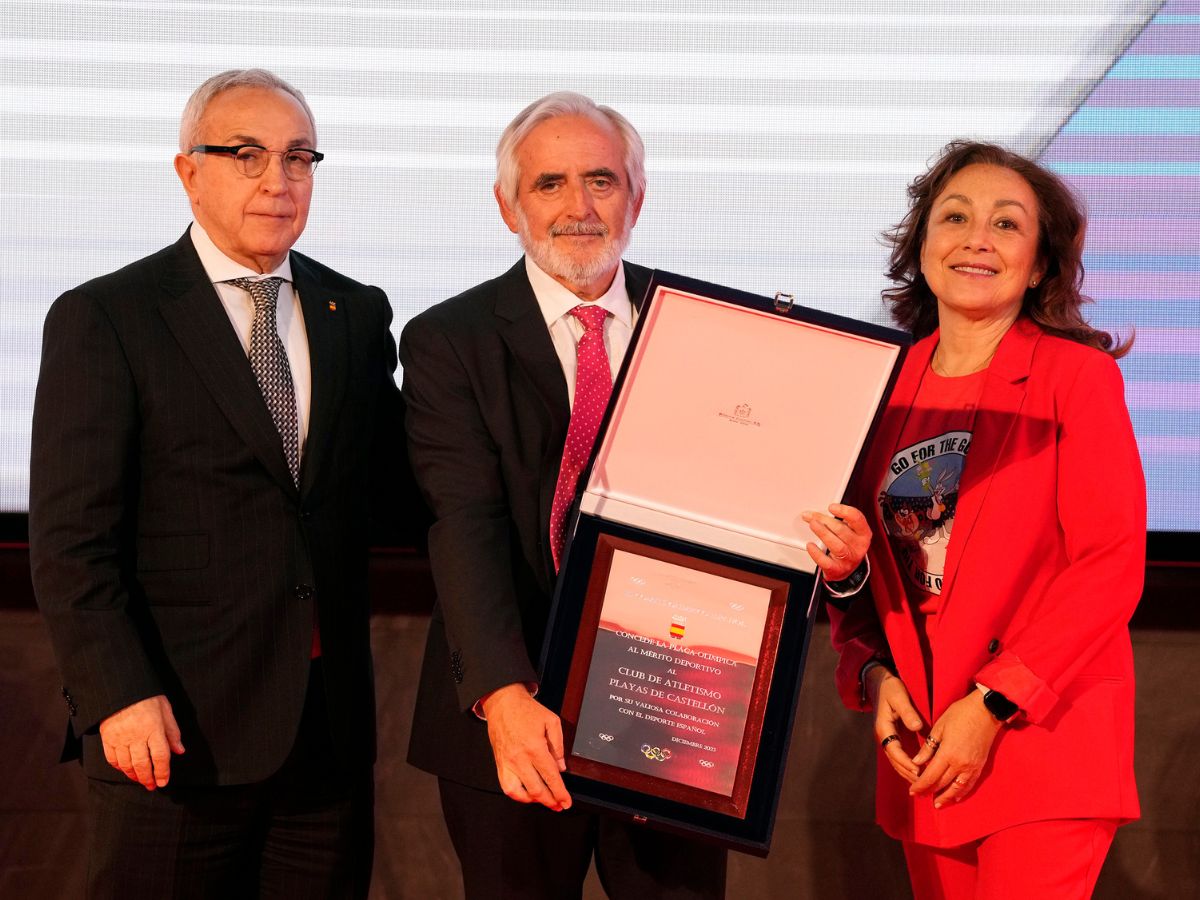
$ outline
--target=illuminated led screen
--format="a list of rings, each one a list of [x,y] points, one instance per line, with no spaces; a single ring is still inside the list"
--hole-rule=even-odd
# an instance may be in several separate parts
[[[1090,202],[1093,227],[1087,259],[1095,322],[1120,331],[1139,330],[1135,350],[1122,364],[1149,478],[1152,529],[1200,531],[1198,282],[1200,2],[1092,2],[870,3],[718,2],[293,3],[288,2],[3,2],[0,65],[0,512],[26,510],[29,427],[42,319],[58,293],[174,242],[191,218],[172,166],[181,106],[199,81],[225,68],[262,65],[280,73],[305,92],[316,114],[322,152],[309,225],[297,248],[390,294],[398,328],[413,314],[511,266],[520,253],[491,199],[494,143],[504,126],[526,103],[555,88],[577,89],[624,112],[644,134],[650,189],[627,257],[640,263],[762,294],[788,291],[804,304],[885,323],[880,297],[886,253],[877,236],[904,214],[905,185],[950,138],[994,139],[1049,161],[1074,181]]]

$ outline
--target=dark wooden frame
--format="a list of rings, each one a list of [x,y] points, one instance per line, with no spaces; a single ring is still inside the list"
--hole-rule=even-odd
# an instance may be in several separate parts
[[[762,730],[762,725],[771,684],[789,590],[787,581],[610,534],[599,534],[580,616],[578,636],[570,663],[561,711],[568,771],[587,778],[603,780],[620,787],[745,819]],[[734,581],[753,584],[768,589],[771,594],[750,695],[732,792],[726,795],[632,771],[572,753],[574,739],[587,688],[587,681],[607,592],[613,556],[616,549]]]

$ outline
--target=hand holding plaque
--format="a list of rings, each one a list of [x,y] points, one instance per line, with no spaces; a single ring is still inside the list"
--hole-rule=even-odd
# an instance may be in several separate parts
[[[572,801],[559,773],[566,770],[560,718],[533,698],[524,684],[509,684],[495,691],[484,700],[483,707],[500,785],[505,794],[512,799],[524,803],[536,802],[556,811],[569,808]]]
[[[843,494],[904,354],[908,338],[899,332],[659,272],[654,275],[571,519],[543,658],[540,699],[561,712],[567,769],[564,779],[575,798],[662,827],[708,837],[744,851],[767,852],[815,606],[818,571],[836,582],[853,572],[865,554],[871,533],[861,512],[840,504],[826,505]],[[809,389],[839,372],[837,393]]]
[[[806,550],[820,569],[827,583],[840,581],[855,571],[865,557],[870,544],[872,533],[865,517],[860,510],[846,504],[836,503],[828,506],[829,514],[810,511],[802,512],[801,517],[824,546],[824,551],[814,542],[806,543]]]

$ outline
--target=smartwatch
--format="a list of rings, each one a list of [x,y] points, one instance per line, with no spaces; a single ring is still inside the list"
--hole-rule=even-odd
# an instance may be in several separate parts
[[[984,706],[997,720],[1007,725],[1020,713],[1019,706],[1004,695],[981,684],[976,683],[976,687],[982,692]]]

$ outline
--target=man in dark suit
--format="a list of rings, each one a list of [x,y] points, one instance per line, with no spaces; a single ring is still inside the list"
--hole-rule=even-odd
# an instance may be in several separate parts
[[[614,375],[627,347],[650,272],[621,260],[645,193],[644,154],[641,138],[624,117],[579,95],[560,91],[533,103],[508,126],[497,147],[498,175],[494,192],[503,218],[527,253],[510,271],[428,310],[408,323],[401,340],[410,453],[419,484],[435,515],[428,546],[438,599],[431,622],[409,753],[411,763],[438,775],[445,820],[459,857],[468,898],[577,898],[594,851],[600,880],[613,898],[720,897],[724,894],[725,854],[688,841],[574,809],[559,772],[565,767],[559,718],[536,700],[538,660],[564,536],[564,518]]]
[[[317,153],[315,124],[302,94],[269,72],[253,69],[222,73],[196,89],[184,112],[176,167],[196,220],[176,244],[62,295],[48,313],[34,414],[30,501],[30,541],[35,590],[55,647],[70,715],[67,756],[81,754],[88,779],[93,838],[89,867],[90,896],[365,896],[372,862],[372,768],[376,746],[366,587],[368,498],[384,495],[382,467],[405,471],[400,446],[387,447],[383,426],[402,417],[387,297],[290,249],[305,226]]]

